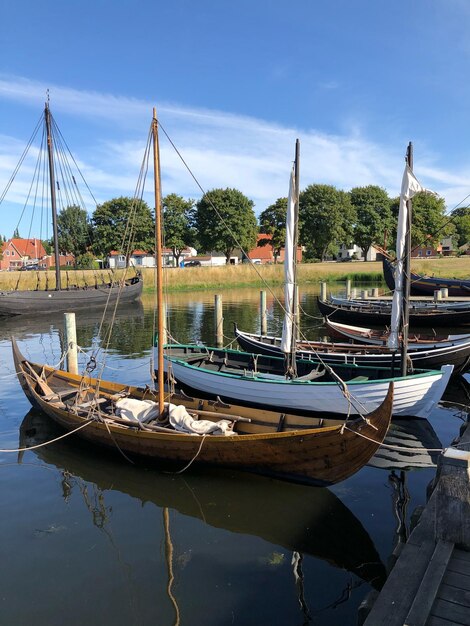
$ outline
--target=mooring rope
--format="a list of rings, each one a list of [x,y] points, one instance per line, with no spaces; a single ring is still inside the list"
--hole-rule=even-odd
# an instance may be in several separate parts
[[[15,449],[0,449],[0,453],[5,453],[12,452],[14,453],[23,452],[40,448],[56,442],[69,436],[81,430],[92,423],[91,421],[86,422],[75,429],[53,439],[43,443],[31,446]]]

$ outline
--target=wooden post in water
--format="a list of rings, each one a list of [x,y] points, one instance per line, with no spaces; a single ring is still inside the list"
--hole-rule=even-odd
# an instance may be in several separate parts
[[[347,279],[346,284],[346,298],[351,298],[351,280],[349,279]]]
[[[325,301],[327,297],[327,287],[326,282],[321,282],[320,285],[320,297],[322,301]]]
[[[266,336],[267,332],[267,316],[266,295],[266,291],[262,290],[260,292],[260,316],[261,324],[260,322],[261,330],[261,334]]]
[[[75,313],[71,312],[64,313],[65,337],[65,341],[67,353],[67,371],[73,374],[78,374],[78,358],[77,343],[76,328]]]
[[[223,347],[223,315],[222,296],[217,294],[215,297],[214,307],[215,325],[215,338],[217,347]]]
[[[373,288],[372,291],[372,295],[374,298],[378,298],[379,296],[379,288]]]
[[[448,288],[443,287],[443,288],[440,289],[441,294],[442,298],[442,300],[444,300],[448,299]]]

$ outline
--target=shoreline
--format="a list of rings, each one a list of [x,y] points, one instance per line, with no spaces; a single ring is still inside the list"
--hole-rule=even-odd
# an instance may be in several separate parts
[[[169,292],[240,288],[247,287],[280,286],[284,283],[283,265],[238,265],[208,267],[172,268],[164,268],[164,289]],[[352,261],[345,263],[332,262],[316,263],[300,263],[297,268],[298,285],[325,282],[344,282],[350,279],[352,284],[372,282],[385,285],[381,262]],[[438,259],[412,259],[412,268],[416,273],[453,278],[470,278],[470,256],[456,258],[451,256]],[[9,291],[17,289],[28,290],[55,288],[55,273],[51,271],[27,272],[10,272],[2,271],[0,275],[0,290]],[[71,270],[62,270],[62,289],[74,285],[81,287],[118,280],[125,270],[119,270],[113,273],[109,270]],[[155,291],[154,268],[142,268],[145,294]],[[135,273],[134,268],[128,268],[127,277],[131,278]]]

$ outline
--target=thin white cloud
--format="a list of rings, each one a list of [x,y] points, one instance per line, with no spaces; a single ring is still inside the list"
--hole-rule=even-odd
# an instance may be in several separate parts
[[[366,137],[364,131],[352,124],[342,135],[333,135],[320,130],[285,127],[247,116],[207,109],[198,109],[165,102],[157,102],[157,111],[162,125],[205,190],[217,187],[236,187],[255,202],[256,211],[260,212],[279,197],[287,195],[289,170],[294,156],[294,141],[298,136],[301,141],[301,187],[314,183],[330,184],[346,190],[356,186],[373,184],[382,186],[393,196],[398,194],[402,172],[405,141],[397,140],[397,146],[383,146]],[[153,104],[142,100],[51,85],[16,77],[0,76],[0,104],[33,109],[32,127],[39,115],[49,87],[54,115],[66,139],[67,131],[60,122],[61,114],[83,131],[79,145],[69,145],[88,183],[99,202],[121,195],[133,195],[142,160]],[[443,195],[450,206],[463,199],[469,168],[463,164],[459,172],[450,173],[436,165],[436,155],[420,149],[422,165],[416,169],[421,183]],[[162,132],[160,139],[162,156],[163,194],[175,193],[198,199],[201,195],[199,188]],[[8,120],[3,114],[0,119],[0,193],[6,184],[23,148],[24,141],[10,135]],[[26,179],[22,179],[20,190],[11,201],[21,203],[26,189]]]

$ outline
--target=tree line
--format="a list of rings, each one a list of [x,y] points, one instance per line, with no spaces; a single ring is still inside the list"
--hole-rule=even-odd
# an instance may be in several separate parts
[[[276,259],[284,245],[287,205],[287,198],[279,198],[256,218],[253,201],[236,189],[211,189],[197,201],[174,194],[166,195],[162,201],[164,237],[165,246],[171,249],[178,265],[182,251],[188,247],[194,247],[201,253],[213,251],[223,252],[228,260],[237,248],[247,252],[255,247],[259,233],[270,236],[260,240],[261,245],[272,243]],[[355,243],[363,252],[364,258],[372,243],[387,249],[394,249],[399,198],[390,198],[383,188],[372,185],[354,188],[347,192],[330,185],[312,184],[301,191],[299,201],[299,244],[305,248],[304,260],[312,261],[335,257],[341,244]],[[128,260],[133,250],[138,249],[151,253],[155,250],[154,212],[145,201],[120,196],[98,205],[91,216],[82,208],[72,205],[61,210],[58,216],[58,240],[60,253],[73,253],[79,268],[92,267],[95,256],[106,257],[113,250],[125,255]],[[459,246],[470,241],[470,207],[454,210],[451,221],[445,214],[446,208],[443,198],[419,192],[413,199],[412,246],[434,245],[445,236],[452,236],[455,245]]]

